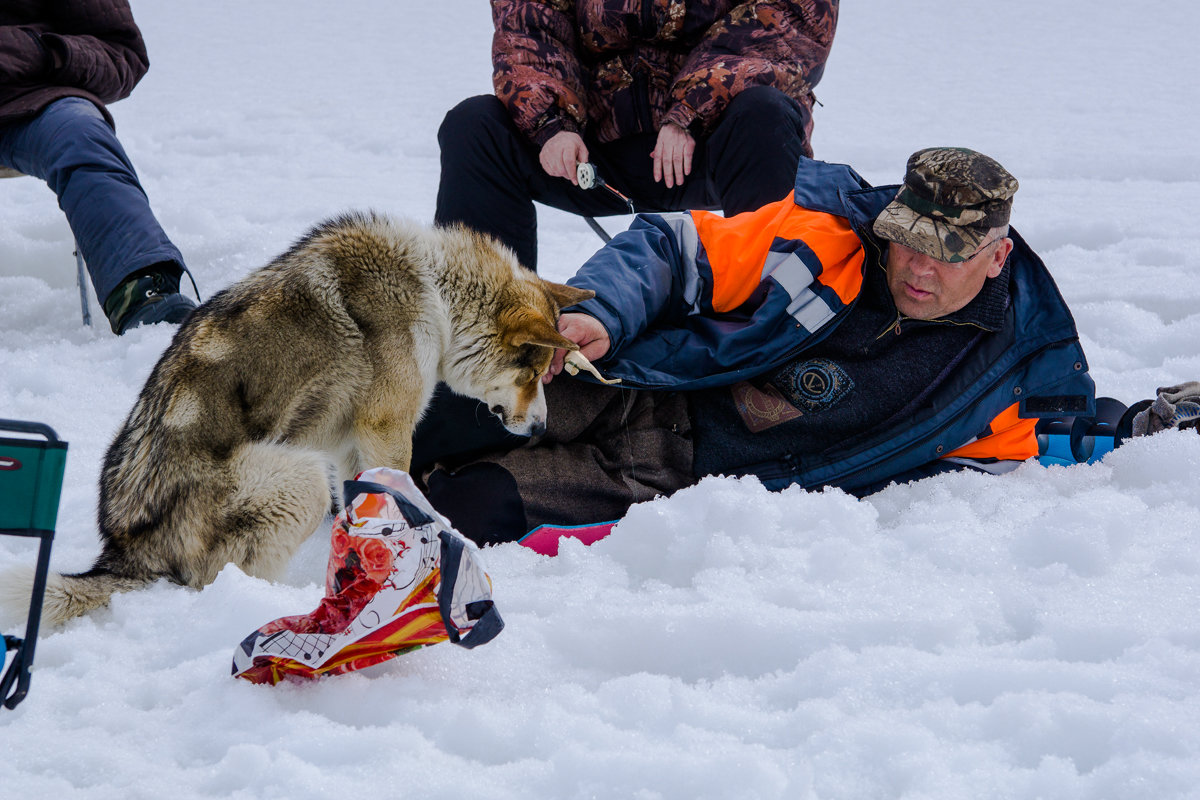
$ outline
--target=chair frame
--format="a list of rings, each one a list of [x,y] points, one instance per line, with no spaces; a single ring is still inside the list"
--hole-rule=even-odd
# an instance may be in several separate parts
[[[86,326],[91,326],[91,315],[87,289],[86,265],[77,243],[73,249],[76,262],[76,275],[80,298],[82,322]],[[0,166],[0,178],[23,177],[25,173],[6,167]]]
[[[55,531],[67,446],[47,424],[0,419],[0,498],[5,506],[0,510],[0,534],[39,538],[38,556],[24,637],[4,635],[6,661],[8,651],[16,651],[16,655],[0,677],[0,707],[14,709],[29,692],[30,677],[49,570],[50,554]],[[2,436],[5,431],[23,434],[22,438]]]

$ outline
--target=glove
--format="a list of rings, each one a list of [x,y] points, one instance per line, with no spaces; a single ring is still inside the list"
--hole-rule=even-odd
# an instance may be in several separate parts
[[[1132,432],[1134,436],[1150,435],[1168,428],[1196,428],[1200,422],[1200,380],[1169,387],[1160,387],[1157,391],[1157,397],[1149,406],[1134,417]]]

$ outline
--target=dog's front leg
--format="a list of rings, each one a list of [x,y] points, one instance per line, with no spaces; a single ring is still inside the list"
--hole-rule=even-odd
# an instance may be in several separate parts
[[[401,419],[385,417],[379,417],[356,423],[355,434],[358,446],[359,472],[376,467],[385,467],[407,471],[410,465],[412,449],[412,433],[415,422],[415,416],[407,421]]]
[[[368,353],[373,373],[372,379],[360,398],[354,418],[353,426],[360,461],[359,470],[382,467],[408,471],[411,461],[413,432],[432,391],[432,382],[412,355],[421,345],[409,339],[397,340],[383,339],[368,343]]]
[[[354,420],[354,433],[360,462],[359,471],[376,467],[385,467],[407,471],[410,465],[412,450],[412,437],[421,409],[421,395],[409,389],[401,390],[393,383],[389,392],[387,387],[376,384]]]

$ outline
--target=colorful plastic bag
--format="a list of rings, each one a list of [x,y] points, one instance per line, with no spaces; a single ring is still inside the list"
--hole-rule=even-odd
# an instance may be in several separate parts
[[[285,678],[311,679],[365,668],[418,648],[447,640],[468,648],[488,642],[504,628],[491,597],[491,582],[479,563],[478,548],[455,531],[444,517],[434,510],[406,473],[378,467],[345,482],[345,509],[334,521],[325,597],[313,613],[277,619],[247,636],[235,651],[232,675],[257,683],[275,684]]]

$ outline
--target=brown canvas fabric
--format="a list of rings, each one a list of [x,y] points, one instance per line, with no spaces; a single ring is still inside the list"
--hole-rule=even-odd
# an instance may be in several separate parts
[[[536,445],[483,456],[470,463],[494,463],[511,473],[522,499],[528,530],[543,524],[576,525],[621,518],[632,504],[670,494],[697,481],[693,475],[691,431],[686,399],[682,394],[637,390],[591,384],[562,375],[546,386],[548,430]],[[440,508],[452,518],[454,509]]]

